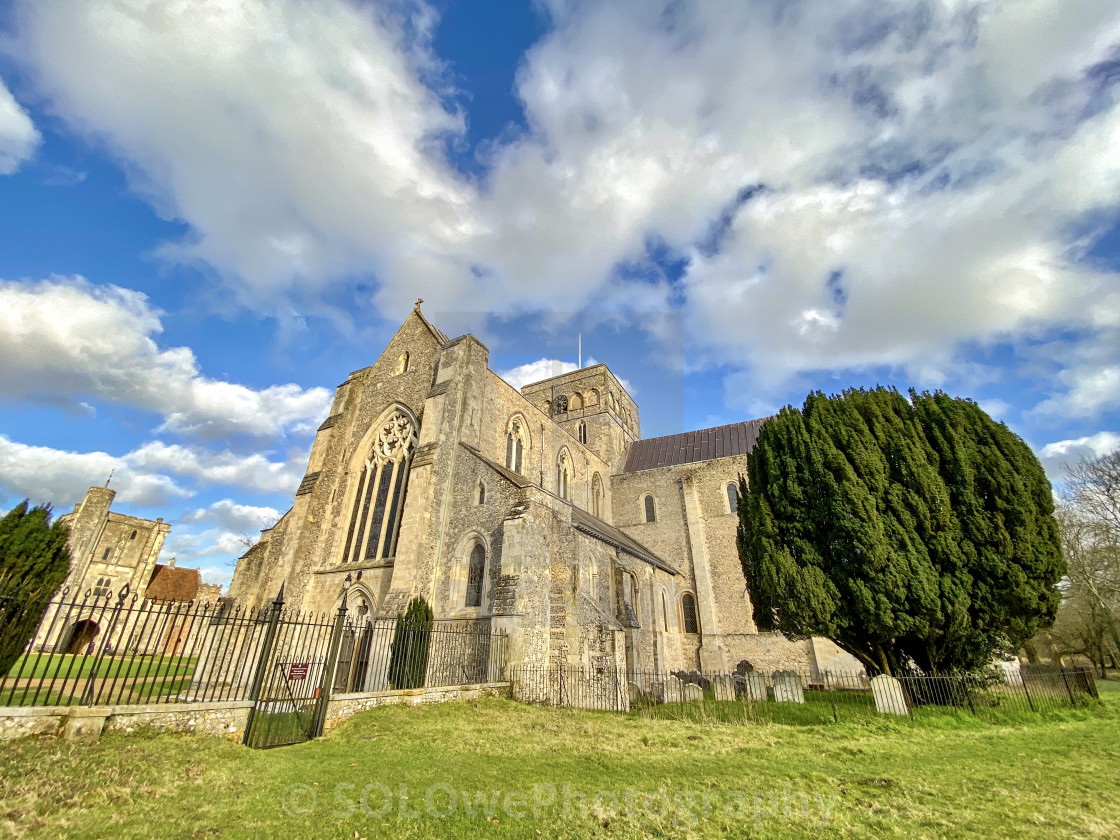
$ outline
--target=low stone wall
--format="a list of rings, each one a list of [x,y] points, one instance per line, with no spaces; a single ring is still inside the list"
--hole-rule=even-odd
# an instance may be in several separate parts
[[[396,704],[416,705],[476,699],[485,696],[510,696],[510,682],[492,682],[448,687],[363,693],[336,694],[328,703],[324,732],[328,732],[343,720],[356,713],[381,706]]]
[[[71,739],[97,739],[103,731],[131,732],[139,729],[172,732],[187,732],[225,737],[239,741],[243,735],[249,712],[253,704],[248,701],[108,706],[36,707],[0,707],[0,741],[35,735],[62,735]]]
[[[47,707],[0,707],[0,741],[39,735],[61,735],[69,739],[96,740],[102,732],[148,730],[218,736],[241,742],[252,704],[250,700],[142,705]],[[384,705],[397,704],[415,705],[475,699],[484,696],[509,696],[510,682],[495,682],[435,688],[335,695],[328,703],[325,731],[329,731],[341,721],[358,712]]]

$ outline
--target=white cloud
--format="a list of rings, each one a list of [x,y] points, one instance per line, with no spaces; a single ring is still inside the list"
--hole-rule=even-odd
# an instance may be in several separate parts
[[[11,496],[51,502],[62,508],[80,501],[90,486],[103,484],[113,470],[111,485],[121,502],[157,509],[176,499],[189,498],[197,493],[192,487],[184,486],[183,479],[198,486],[223,485],[288,496],[295,492],[306,464],[306,452],[293,450],[285,462],[270,461],[265,454],[237,455],[227,450],[217,451],[151,441],[119,457],[103,452],[77,452],[19,443],[0,434],[0,489]],[[227,517],[264,515],[270,509],[244,507],[226,512]]]
[[[259,390],[202,376],[193,352],[187,347],[160,348],[155,339],[162,330],[159,312],[151,307],[143,294],[115,286],[95,286],[80,278],[58,278],[29,283],[0,281],[0,355],[8,361],[0,369],[0,396],[74,404],[91,397],[155,412],[163,417],[162,429],[206,437],[243,433],[262,437],[310,431],[328,412],[330,396],[325,388],[304,389],[294,384],[277,385]]]
[[[193,479],[203,484],[222,484],[287,495],[293,493],[301,480],[307,461],[307,451],[292,450],[284,462],[270,461],[265,454],[239,455],[229,451],[217,451],[156,441],[144,444],[125,456],[130,463],[147,470],[158,470]]]
[[[499,376],[515,388],[519,390],[525,386],[579,369],[575,363],[554,359],[542,358],[536,361],[520,365],[509,370],[497,372]]]
[[[31,158],[42,139],[27,113],[18,103],[4,83],[0,79],[0,175],[10,174],[16,171],[22,163]]]
[[[1053,442],[1043,446],[1039,453],[1039,458],[1053,482],[1061,482],[1064,478],[1064,465],[1073,464],[1084,458],[1094,458],[1109,454],[1120,448],[1120,434],[1109,431],[1101,431],[1089,436]]]
[[[180,518],[181,522],[198,523],[214,523],[229,531],[237,533],[252,533],[275,523],[280,518],[280,512],[272,507],[243,505],[226,498],[213,503],[208,507],[189,511]]]
[[[440,101],[439,75],[424,36],[409,37],[400,17],[346,2],[262,2],[146,4],[138,0],[28,0],[19,6],[15,48],[37,90],[64,121],[118,154],[160,213],[187,221],[193,234],[167,253],[216,265],[257,307],[281,309],[292,299],[311,300],[327,285],[373,270],[381,309],[402,314],[419,292],[447,311],[649,305],[684,307],[693,367],[719,364],[750,371],[760,386],[782,382],[802,371],[892,365],[936,381],[962,346],[1021,339],[1060,325],[1101,331],[1120,317],[1115,274],[1081,262],[1096,220],[1108,217],[1120,196],[1120,116],[1112,67],[1120,37],[1120,10],[1112,0],[997,0],[993,2],[679,3],[621,0],[549,4],[554,28],[527,53],[516,83],[530,130],[487,149],[487,173],[476,182],[456,174],[442,156],[439,139],[462,133],[462,117]],[[682,281],[627,279],[620,265],[641,265],[653,239],[690,256]],[[766,186],[747,200],[745,187]]]
[[[160,507],[174,500],[188,497],[194,494],[164,474],[153,473],[131,467],[126,457],[116,457],[104,452],[76,452],[22,444],[0,434],[0,490],[13,497],[29,498],[36,502],[52,502],[59,513],[67,512],[68,508],[81,500],[89,487],[104,484],[112,472],[111,486],[121,502],[147,507]]]

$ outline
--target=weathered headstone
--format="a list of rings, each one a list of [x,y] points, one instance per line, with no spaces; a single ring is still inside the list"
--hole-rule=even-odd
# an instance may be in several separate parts
[[[747,698],[753,702],[763,702],[767,700],[767,687],[765,679],[762,674],[756,671],[750,671],[745,674],[745,686]]]
[[[633,682],[628,682],[628,697],[630,705],[632,706],[640,703],[643,697],[643,692],[640,686]]]
[[[779,702],[785,702],[804,703],[804,696],[800,677],[796,672],[785,670],[773,672],[772,679],[774,694],[774,701]]]
[[[735,687],[731,675],[718,675],[711,678],[711,684],[714,695],[714,699],[718,701],[727,701],[735,699]]]
[[[676,676],[670,676],[665,679],[661,685],[661,694],[662,702],[669,703],[678,703],[683,702],[682,683]]]
[[[905,697],[900,682],[892,676],[882,674],[870,680],[871,687],[877,711],[881,713],[905,716],[909,713]]]
[[[691,683],[683,685],[683,702],[699,702],[703,700],[703,689],[698,685]]]

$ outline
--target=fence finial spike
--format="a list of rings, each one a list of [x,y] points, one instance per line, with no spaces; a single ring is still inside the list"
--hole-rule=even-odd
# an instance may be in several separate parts
[[[284,601],[285,588],[286,582],[282,584],[274,602],[275,604],[279,605],[283,605]]]

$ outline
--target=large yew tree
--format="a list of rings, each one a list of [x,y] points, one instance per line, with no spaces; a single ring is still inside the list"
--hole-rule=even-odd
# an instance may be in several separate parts
[[[26,499],[0,520],[0,675],[6,673],[31,637],[50,598],[63,582],[69,570],[68,528],[56,520],[52,524],[50,506],[44,505],[30,508]]]
[[[1030,448],[1004,425],[994,421],[973,402],[939,393],[910,393],[909,400],[894,389],[848,390],[839,395],[809,394],[801,410],[789,406],[764,424],[749,460],[749,482],[741,482],[739,549],[759,629],[777,629],[791,639],[827,636],[871,668],[889,673],[915,667],[927,673],[984,666],[998,653],[1014,650],[1041,628],[1052,625],[1060,599],[1057,584],[1065,572],[1050,483]]]

